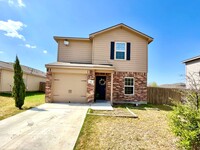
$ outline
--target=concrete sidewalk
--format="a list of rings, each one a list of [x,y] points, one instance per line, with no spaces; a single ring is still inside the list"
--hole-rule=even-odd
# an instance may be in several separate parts
[[[11,149],[24,150],[65,150],[72,150],[75,144],[77,139],[83,123],[88,109],[89,108],[88,104],[63,104],[47,103],[35,108],[28,110],[24,112],[11,117],[0,121],[0,150],[6,149],[5,150]]]
[[[94,103],[90,103],[90,108],[94,110],[113,110],[113,108],[110,102],[111,101],[102,100],[98,100]]]

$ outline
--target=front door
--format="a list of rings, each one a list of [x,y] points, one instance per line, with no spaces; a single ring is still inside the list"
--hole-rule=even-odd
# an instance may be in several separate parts
[[[105,100],[106,88],[106,76],[96,76],[96,85],[95,96],[95,100]]]

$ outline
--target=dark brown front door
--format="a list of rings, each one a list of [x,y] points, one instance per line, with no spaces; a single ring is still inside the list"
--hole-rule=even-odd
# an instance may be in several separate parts
[[[95,100],[105,100],[106,88],[106,76],[96,76],[96,80],[95,95]]]

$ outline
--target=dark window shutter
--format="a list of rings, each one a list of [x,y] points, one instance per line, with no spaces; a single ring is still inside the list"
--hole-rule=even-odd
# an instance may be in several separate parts
[[[130,60],[131,48],[131,43],[128,42],[127,45],[127,55],[126,59],[129,60]]]
[[[111,42],[110,53],[110,59],[114,59],[114,48],[115,50],[114,46],[115,48],[115,43],[113,42]]]

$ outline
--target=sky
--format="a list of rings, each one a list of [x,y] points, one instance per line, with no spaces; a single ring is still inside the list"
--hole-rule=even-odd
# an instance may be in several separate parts
[[[88,37],[89,34],[114,25],[119,23],[123,23],[154,38],[153,42],[149,44],[148,51],[148,83],[155,82],[158,84],[168,84],[172,83],[185,82],[184,76],[185,72],[185,67],[182,61],[189,58],[200,55],[200,0],[168,0],[164,1],[160,0],[55,0],[43,0],[39,1],[33,0],[0,0],[0,60],[3,61],[14,62],[16,55],[20,58],[20,63],[46,72],[45,64],[57,61],[57,44],[52,37],[55,36]]]

